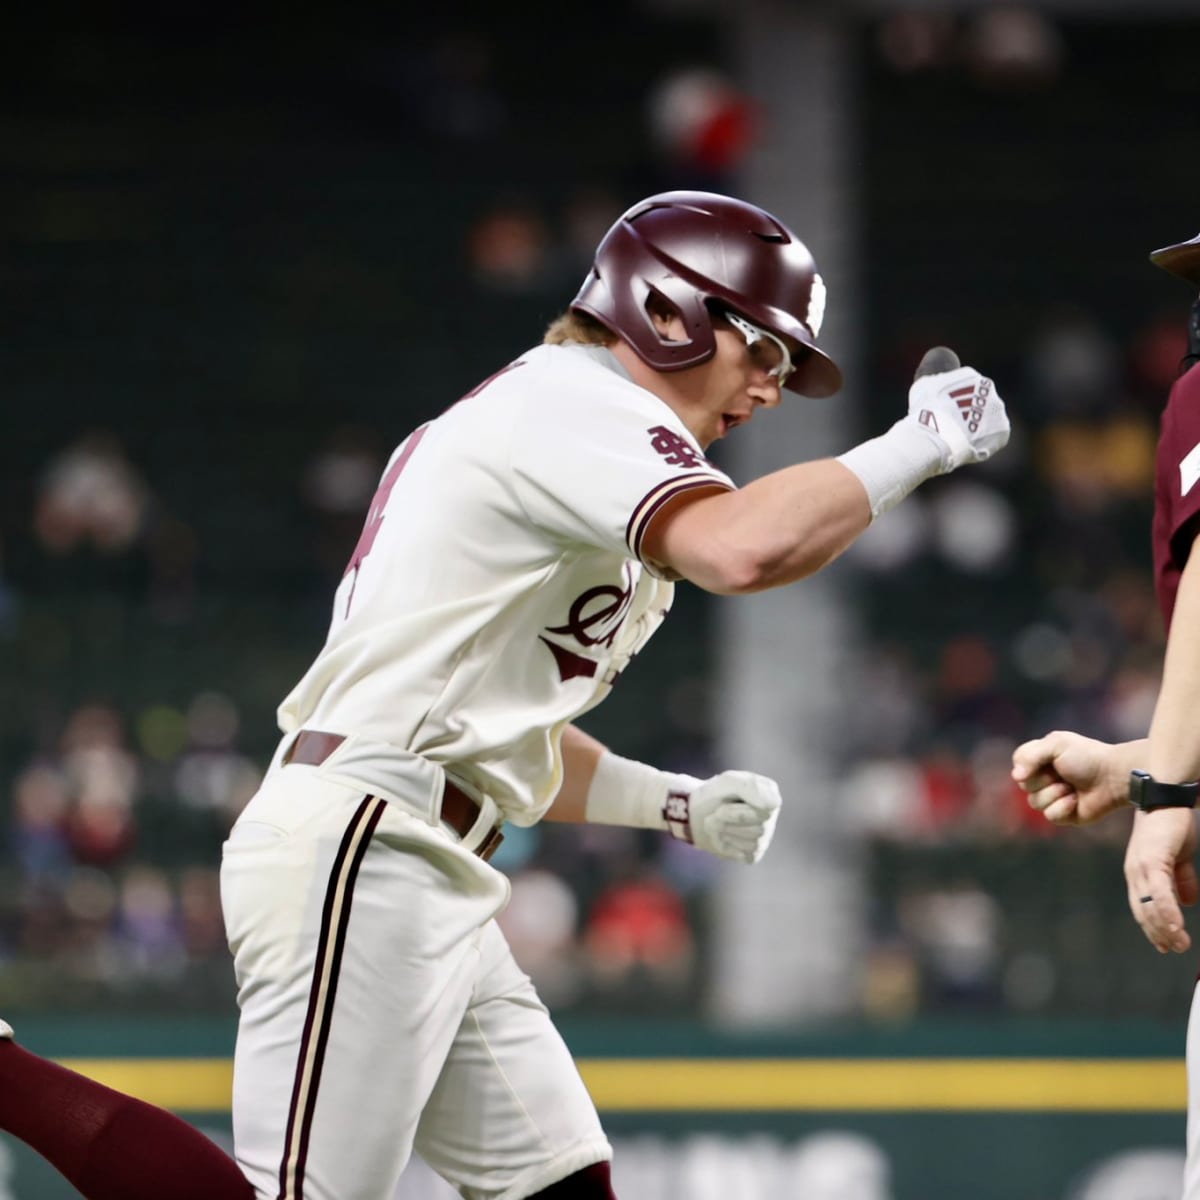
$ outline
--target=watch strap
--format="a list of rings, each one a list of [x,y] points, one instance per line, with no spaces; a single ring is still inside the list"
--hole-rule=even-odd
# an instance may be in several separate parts
[[[1144,812],[1173,807],[1182,808],[1194,808],[1200,795],[1200,781],[1181,783],[1164,783],[1156,780],[1146,771],[1135,769],[1130,774],[1129,796],[1130,802]]]

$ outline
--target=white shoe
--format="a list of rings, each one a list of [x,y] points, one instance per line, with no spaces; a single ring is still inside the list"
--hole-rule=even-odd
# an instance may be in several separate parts
[[[12,1027],[6,1022],[0,1019],[0,1039],[12,1039],[14,1034]]]

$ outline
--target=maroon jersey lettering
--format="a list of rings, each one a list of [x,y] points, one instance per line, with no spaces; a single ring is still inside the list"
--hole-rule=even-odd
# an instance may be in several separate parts
[[[1157,454],[1155,512],[1152,530],[1152,542],[1157,596],[1165,627],[1169,630],[1182,571],[1187,562],[1194,538],[1200,529],[1200,409],[1200,367],[1193,367],[1175,383],[1163,413]]]
[[[544,633],[571,640],[580,647],[611,646],[632,604],[634,588],[626,566],[624,588],[614,585],[601,585],[587,589],[571,603],[566,623],[546,629]],[[547,645],[556,660],[563,683],[578,676],[594,677],[597,669],[596,662],[543,635],[540,640]]]
[[[651,436],[651,447],[671,465],[686,468],[693,468],[703,463],[704,459],[683,437],[666,427],[659,425],[646,430]]]

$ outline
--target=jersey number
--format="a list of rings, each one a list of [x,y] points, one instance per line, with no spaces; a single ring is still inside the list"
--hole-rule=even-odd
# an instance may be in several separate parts
[[[412,433],[400,454],[386,473],[373,497],[363,528],[343,576],[355,572],[355,578],[347,602],[346,611],[348,615],[357,581],[357,574],[362,563],[372,550],[385,516],[385,510],[396,482],[427,431],[428,426],[422,426]]]
[[[357,574],[364,559],[370,554],[385,516],[385,511],[395,484],[429,428],[427,424],[414,431],[393,464],[387,471],[374,495],[361,533],[342,578],[354,572],[355,576],[347,602],[346,611],[348,615],[357,582]],[[461,399],[466,400],[476,396],[495,380],[523,363],[519,359],[491,375]]]

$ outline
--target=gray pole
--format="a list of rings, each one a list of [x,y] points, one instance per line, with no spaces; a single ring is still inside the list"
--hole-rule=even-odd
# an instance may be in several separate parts
[[[710,998],[710,1014],[725,1024],[774,1026],[844,1013],[856,1004],[858,967],[864,944],[864,897],[856,851],[838,834],[834,798],[838,722],[848,698],[842,694],[843,660],[854,637],[837,564],[822,574],[761,596],[717,601],[720,762],[770,774],[781,784],[785,806],[774,846],[759,866],[726,870],[717,889],[715,976]],[[738,76],[762,105],[769,124],[740,187],[743,195],[778,215],[807,243],[827,284],[829,300],[821,338],[851,381],[835,400],[792,398],[729,442],[724,463],[740,482],[795,462],[836,454],[859,438],[852,425],[859,303],[855,265],[855,129],[853,39],[832,8],[817,14],[765,0],[739,6],[730,33],[738,39]]]

